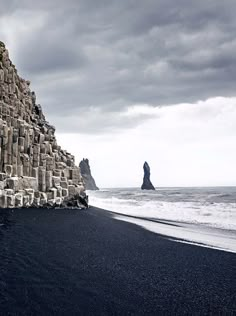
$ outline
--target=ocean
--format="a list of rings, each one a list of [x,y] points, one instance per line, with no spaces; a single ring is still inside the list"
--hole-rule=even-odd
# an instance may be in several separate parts
[[[186,188],[170,187],[172,188],[163,187],[152,191],[142,190],[138,188],[126,188],[102,189],[99,191],[88,191],[90,204],[110,211],[114,213],[117,219],[124,220],[135,223],[155,232],[173,236],[188,241],[199,243],[217,248],[236,251],[236,187],[202,187]],[[182,227],[177,234],[175,230],[171,230],[166,226],[160,226],[160,222],[171,223],[177,224]]]

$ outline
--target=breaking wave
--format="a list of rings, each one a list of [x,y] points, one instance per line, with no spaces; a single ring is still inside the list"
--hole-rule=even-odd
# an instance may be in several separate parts
[[[203,225],[230,230],[236,230],[236,188],[162,188],[155,191],[142,191],[138,189],[115,189],[96,191],[89,191],[90,204],[114,212],[126,215],[145,218],[147,219],[168,220]]]

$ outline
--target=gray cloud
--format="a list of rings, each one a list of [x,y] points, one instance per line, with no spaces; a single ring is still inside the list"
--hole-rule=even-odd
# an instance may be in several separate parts
[[[181,102],[193,102],[215,96],[235,96],[236,61],[235,54],[236,42],[235,38],[236,26],[234,15],[236,4],[235,0],[177,0],[124,0],[120,1],[102,0],[98,1],[90,0],[76,1],[76,0],[8,1],[0,0],[0,16],[5,23],[1,27],[0,34],[9,46],[14,39],[14,61],[20,74],[30,80],[47,115],[54,123],[60,122],[58,129],[79,132],[102,132],[116,128],[128,128],[140,123],[144,118],[133,121],[128,120],[122,121],[122,113],[129,105],[146,103],[154,106],[175,104]],[[97,108],[109,120],[101,126],[101,120],[96,121],[85,114],[91,106]],[[71,124],[67,118],[78,115],[78,123]],[[88,125],[80,123],[84,114]],[[27,29],[22,29],[22,25],[27,25]]]

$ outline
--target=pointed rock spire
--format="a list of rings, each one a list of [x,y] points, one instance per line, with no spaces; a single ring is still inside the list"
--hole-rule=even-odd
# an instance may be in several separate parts
[[[142,190],[155,190],[155,188],[151,182],[150,177],[150,168],[147,162],[145,162],[143,166],[144,172],[143,183],[141,187]]]

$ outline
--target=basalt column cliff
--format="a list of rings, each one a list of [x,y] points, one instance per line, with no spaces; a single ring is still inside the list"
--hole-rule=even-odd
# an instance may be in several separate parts
[[[47,122],[43,113],[40,105],[36,104],[36,94],[30,90],[30,82],[23,79],[18,76],[16,68],[9,59],[8,51],[5,47],[4,43],[0,42],[0,207],[21,207],[53,205],[61,205],[63,202],[79,195],[85,195],[82,179],[79,167],[75,166],[74,160],[74,156],[62,149],[57,143],[55,135],[55,128]]]

